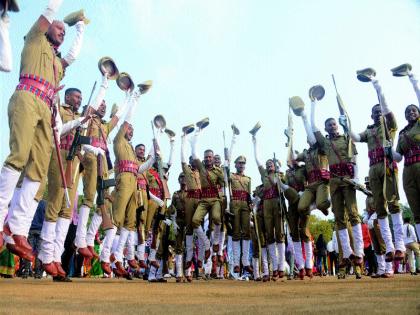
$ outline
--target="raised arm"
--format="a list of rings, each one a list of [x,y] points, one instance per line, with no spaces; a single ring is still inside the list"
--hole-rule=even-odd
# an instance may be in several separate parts
[[[254,155],[256,163],[259,168],[262,167],[262,164],[260,160],[259,161],[258,153],[257,144],[257,140],[255,136],[252,137],[252,138],[254,150]]]
[[[140,174],[144,173],[146,171],[152,167],[155,161],[155,158],[154,147],[152,143],[150,151],[148,155],[151,158],[149,158],[139,167],[138,172]]]
[[[192,158],[195,160],[199,159],[197,152],[197,144],[199,136],[199,130],[197,130],[191,140],[191,150]]]
[[[386,115],[390,113],[391,112],[389,108],[383,92],[381,85],[380,85],[378,80],[374,77],[372,79],[372,83],[376,91],[378,97],[382,112],[383,115]]]
[[[64,62],[64,66],[66,67],[70,65],[75,61],[79,54],[82,46],[84,33],[85,23],[84,21],[80,21],[75,24],[76,32],[76,36],[68,52],[64,58],[63,57]]]
[[[305,111],[303,110],[301,114],[302,119],[307,136],[310,145],[314,145],[316,142],[316,140],[313,131],[309,122]],[[294,155],[293,149],[292,151],[292,155]]]
[[[170,149],[168,161],[167,163],[169,168],[172,164],[173,158],[174,146],[175,142],[175,138],[173,137],[172,137],[170,139]]]
[[[39,18],[37,22],[38,26],[41,31],[46,32],[54,20],[57,13],[63,1],[64,0],[49,0],[47,7]]]
[[[420,88],[418,82],[418,80],[413,73],[410,72],[409,74],[409,78],[412,84],[416,94],[418,101],[419,106],[420,104]]]

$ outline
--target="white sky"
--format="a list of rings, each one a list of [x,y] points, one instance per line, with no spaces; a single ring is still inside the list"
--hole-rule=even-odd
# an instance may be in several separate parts
[[[318,106],[317,122],[320,128],[327,117],[338,117],[338,112],[331,77],[334,72],[342,98],[347,106],[354,130],[361,131],[371,122],[370,109],[377,100],[373,86],[356,81],[355,70],[367,67],[375,67],[389,104],[397,117],[400,129],[406,125],[403,113],[406,104],[418,102],[407,78],[393,78],[388,69],[408,61],[420,75],[420,41],[420,2],[412,0],[355,0],[346,2],[329,0],[285,0],[281,1],[221,0],[204,1],[184,0],[150,0],[88,1],[65,1],[58,18],[83,7],[92,22],[86,28],[84,45],[79,58],[67,71],[63,85],[81,88],[86,102],[94,81],[101,78],[96,64],[100,57],[107,55],[112,57],[121,71],[127,71],[137,83],[151,78],[155,82],[152,90],[142,98],[136,113],[134,144],[144,142],[148,147],[151,141],[150,120],[157,114],[164,114],[169,128],[179,133],[182,126],[193,123],[206,116],[210,117],[210,124],[200,139],[200,150],[211,148],[223,155],[222,130],[226,131],[230,143],[230,124],[235,123],[241,131],[232,157],[242,154],[248,157],[247,173],[252,177],[254,186],[260,181],[252,152],[251,137],[248,132],[258,120],[263,126],[258,134],[261,159],[266,160],[275,152],[285,165],[286,154],[284,130],[287,126],[288,98],[299,94],[309,106],[308,90],[312,85],[321,84],[326,88],[326,96]],[[0,148],[0,159],[4,160],[8,153],[7,104],[18,80],[19,58],[24,36],[41,12],[48,1],[21,2],[21,13],[12,14],[11,36],[14,53],[14,71],[8,74],[0,72],[0,138],[3,142]],[[295,133],[295,149],[302,150],[306,144],[306,136],[300,119],[294,117]],[[368,164],[366,144],[358,144],[360,178],[368,174]],[[123,94],[112,81],[106,98],[109,112],[112,103],[123,101]],[[170,185],[172,191],[177,188],[176,177],[180,170],[178,137]],[[65,55],[74,35],[74,29],[67,30],[66,40],[61,50]],[[359,212],[363,209],[364,195],[358,195]],[[162,137],[162,146],[167,153],[168,142],[166,137]],[[407,202],[401,185],[401,202]]]

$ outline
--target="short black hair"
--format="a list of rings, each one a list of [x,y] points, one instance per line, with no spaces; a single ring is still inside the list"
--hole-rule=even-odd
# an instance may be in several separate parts
[[[409,104],[405,109],[405,114],[410,107],[415,107],[419,113],[420,111],[420,110],[419,106],[418,106],[414,104]]]
[[[329,121],[334,120],[335,122],[335,118],[331,117],[329,118],[327,118],[324,123],[324,126],[326,126],[326,125]]]
[[[76,88],[69,88],[65,90],[65,96],[66,96],[75,92],[77,92],[81,94],[82,93],[81,90],[80,90]]]
[[[204,152],[204,154],[211,152],[213,154],[214,154],[213,150],[209,149],[206,149]]]
[[[145,145],[140,143],[141,144],[137,144],[135,147],[135,149],[136,149],[141,146],[145,147]]]

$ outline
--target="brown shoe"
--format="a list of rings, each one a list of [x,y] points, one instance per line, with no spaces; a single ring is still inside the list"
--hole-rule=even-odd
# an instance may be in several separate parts
[[[351,260],[348,258],[343,258],[339,264],[339,268],[345,268],[349,266],[351,266]]]
[[[202,268],[203,266],[203,262],[200,260],[197,261],[197,266],[198,268]]]
[[[123,276],[121,277],[125,277],[129,274],[128,273],[122,265],[122,263],[118,261],[115,264],[115,266],[118,272],[119,273]]]
[[[157,282],[163,283],[167,283],[167,280],[164,278],[160,278],[156,280],[158,281]]]
[[[305,270],[306,276],[312,279],[313,277],[313,273],[311,268],[305,268]]]
[[[210,256],[211,252],[210,253],[210,249],[206,250],[205,251],[205,261],[207,261]]]
[[[262,278],[260,277],[256,277],[258,278],[254,279],[254,281],[259,282],[263,281],[262,280]]]
[[[139,268],[147,268],[147,265],[144,260],[139,260],[138,264],[139,266]]]
[[[154,260],[150,262],[150,265],[156,268],[157,270],[160,266],[160,265],[158,261],[156,260]]]
[[[381,278],[381,275],[376,273],[377,274],[372,274],[371,277],[372,278],[374,279]]]
[[[248,265],[249,266],[244,266],[244,270],[251,274],[253,273],[253,269],[252,266]]]
[[[117,260],[116,259],[114,253],[111,253],[110,258],[110,262],[113,263]]]
[[[87,247],[91,254],[93,258],[98,259],[99,259],[99,255],[97,254],[92,246],[87,246]]]
[[[387,254],[386,252],[385,258],[385,262],[392,262],[394,259],[394,253],[392,252],[388,252]]]
[[[132,260],[128,260],[128,264],[131,268],[136,270],[139,269],[139,265],[137,261],[134,259],[130,259]]]
[[[279,278],[283,278],[284,276],[284,271],[278,271]]]
[[[306,273],[304,268],[303,268],[299,270],[298,276],[300,280],[304,280],[305,275]]]
[[[62,266],[61,262],[54,262],[54,263],[56,267],[57,272],[57,276],[64,278],[66,278],[66,273],[62,267]]]
[[[181,283],[182,281],[182,277],[176,277],[176,283]]]
[[[386,274],[382,274],[381,277],[382,278],[392,278],[393,276],[389,273],[384,273]]]
[[[272,280],[274,281],[278,280],[279,275],[277,270],[274,270],[272,274]]]
[[[54,262],[53,262],[46,264],[42,264],[44,271],[48,274],[54,277],[56,277],[58,275],[57,268]]]
[[[394,260],[396,261],[400,261],[404,259],[405,257],[405,253],[400,250],[396,250],[394,256]]]
[[[225,260],[223,255],[217,255],[218,260],[219,264],[223,264]]]
[[[191,275],[190,276],[186,276],[186,280],[190,283],[194,280],[193,279]]]
[[[234,266],[234,270],[233,268],[234,273],[239,273],[240,271],[240,266]]]
[[[110,275],[112,272],[110,264],[111,263],[101,262],[101,267],[104,273],[108,275]]]
[[[7,243],[6,247],[9,251],[18,256],[22,258],[27,260],[32,261],[34,257],[32,252],[32,248],[27,241],[26,237],[19,235],[13,235],[12,237],[14,241],[14,244]]]
[[[268,275],[264,275],[262,279],[263,282],[269,282],[270,281],[270,277]]]
[[[78,248],[78,253],[84,257],[84,258],[89,260],[93,258],[92,254],[88,248],[86,247],[82,248]]]
[[[220,246],[219,248],[219,244],[215,244],[214,246],[213,244],[213,253],[218,253]]]

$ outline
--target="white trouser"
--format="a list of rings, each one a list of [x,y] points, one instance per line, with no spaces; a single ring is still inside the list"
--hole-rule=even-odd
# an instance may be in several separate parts
[[[40,236],[41,240],[40,250],[38,254],[38,258],[45,264],[48,264],[54,261],[54,243],[56,236],[56,222],[54,222],[44,221],[43,224]]]
[[[392,241],[392,237],[389,225],[388,217],[386,217],[382,219],[378,219],[378,221],[380,228],[381,235],[384,241],[386,248],[386,253],[393,252],[396,250]]]
[[[176,256],[175,254],[175,261],[176,273],[176,277],[182,277],[183,270],[182,263],[182,256],[181,254],[177,254]]]
[[[61,262],[61,257],[64,251],[64,244],[68,231],[71,220],[66,218],[59,217],[57,220],[56,225],[55,233],[54,248],[54,261],[57,262]]]
[[[353,226],[352,225],[352,230],[354,245],[354,254],[358,257],[363,257],[364,255],[364,247],[362,231],[361,224],[357,224]]]
[[[285,255],[285,243],[277,243],[278,259],[278,270],[280,271],[284,271],[285,269],[286,258]]]
[[[313,254],[312,243],[310,242],[304,242],[305,254],[305,268],[308,269],[312,269],[313,267]]]
[[[294,257],[295,263],[299,271],[300,270],[304,268],[304,264],[302,248],[301,242],[293,242],[294,252]]]
[[[233,267],[240,266],[240,241],[234,241],[232,242],[233,260]]]
[[[37,193],[40,186],[40,182],[36,182],[31,180],[26,176],[23,180],[22,186],[18,195],[15,206],[11,211],[8,219],[8,223],[12,234],[17,235],[27,236],[35,213],[38,205],[38,202],[34,199]]]
[[[269,274],[268,262],[267,253],[267,249],[266,247],[262,247],[261,250],[261,258],[262,268],[262,272],[264,276],[268,276]]]
[[[343,258],[349,258],[353,251],[350,245],[350,240],[348,232],[348,231],[345,227],[345,229],[338,230],[339,239],[343,253]]]
[[[100,259],[102,262],[109,263],[110,261],[110,257],[112,245],[115,237],[116,235],[117,229],[114,225],[114,227],[105,231],[105,236],[103,240],[103,245],[102,250],[100,255]]]
[[[401,252],[405,252],[406,250],[404,242],[403,229],[402,231],[403,223],[402,216],[401,212],[397,212],[399,213],[391,214],[393,224],[393,228],[395,244],[395,248],[396,250],[400,250]]]
[[[4,224],[6,215],[8,211],[8,207],[13,195],[15,188],[20,176],[21,172],[15,170],[6,166],[2,166],[0,173],[0,232],[3,231]]]
[[[273,271],[277,271],[278,269],[278,257],[276,247],[276,243],[273,243],[268,245],[268,248],[271,260],[272,266]]]
[[[259,259],[253,257],[252,260],[253,272],[254,276],[254,280],[258,278],[260,278],[259,261]]]
[[[249,266],[249,260],[250,244],[250,240],[242,240],[242,262],[243,266]]]
[[[86,242],[87,246],[94,246],[94,242],[96,234],[97,233],[102,222],[102,216],[95,212],[91,220],[91,222],[87,231],[86,238]]]
[[[221,226],[221,224],[216,225],[215,223],[214,227],[213,236],[213,245],[218,245],[220,240]]]
[[[121,227],[120,230],[120,235],[117,247],[114,253],[116,260],[116,261],[121,262],[123,261],[123,251],[127,242],[127,240],[129,236],[129,231],[123,227]]]
[[[203,245],[204,243],[205,249],[205,250],[209,250],[210,248],[210,242],[207,237],[203,230],[203,229],[200,225],[198,228],[194,229],[194,231],[197,236],[202,242]]]
[[[223,256],[223,251],[225,239],[226,233],[225,231],[221,231],[219,239],[219,250],[217,254],[217,255],[222,256]]]
[[[137,245],[137,257],[139,261],[144,261],[145,259],[145,243]]]
[[[87,229],[87,225],[89,217],[90,209],[87,205],[82,205],[79,210],[78,222],[76,231],[76,235],[74,243],[77,248],[83,248],[87,247],[86,239]]]
[[[186,245],[186,260],[187,262],[192,261],[193,253],[193,235],[186,235],[186,241],[185,239]]]
[[[135,259],[135,238],[136,232],[134,231],[129,231],[129,234],[127,240],[127,260],[131,260]]]
[[[385,263],[385,255],[380,255],[376,254],[377,262],[378,266],[377,270],[377,274],[382,275],[385,273],[386,264]]]

